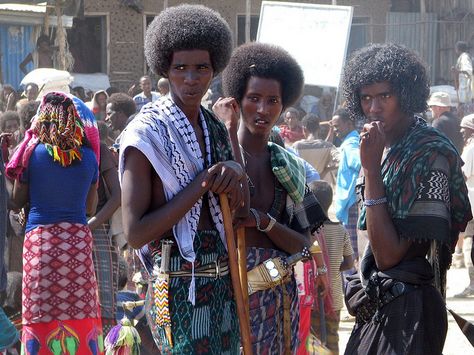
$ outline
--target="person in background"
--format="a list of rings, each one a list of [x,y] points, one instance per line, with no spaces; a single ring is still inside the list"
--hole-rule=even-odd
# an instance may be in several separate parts
[[[6,297],[7,283],[7,269],[4,261],[7,232],[7,203],[9,196],[6,186],[5,166],[1,153],[0,156],[0,352],[2,352],[15,344],[19,338],[19,334],[14,326],[7,317],[2,306]],[[3,139],[5,139],[5,135],[0,135],[0,144],[3,145]]]
[[[13,152],[19,141],[21,135],[20,128],[20,117],[16,111],[7,111],[0,115],[0,133],[3,134],[2,147],[1,145],[2,152],[5,156],[3,157],[5,162],[8,162],[10,156]]]
[[[473,94],[472,96],[472,84],[473,66],[471,57],[469,53],[469,47],[467,42],[462,41],[458,41],[455,46],[455,51],[458,56],[455,67],[452,67],[452,71],[455,77],[455,88],[457,92],[458,98],[458,111],[460,111],[461,117],[466,114],[463,109],[463,105],[472,103]]]
[[[98,176],[98,161],[85,134],[85,128],[72,99],[64,93],[52,92],[44,96],[31,135],[27,135],[6,168],[7,175],[14,180],[12,202],[18,210],[29,202],[30,210],[27,220],[23,257],[23,298],[22,321],[23,325],[21,338],[24,354],[44,353],[49,348],[56,352],[64,346],[64,339],[68,339],[68,346],[71,352],[82,354],[89,352],[100,354],[103,335],[100,319],[98,292],[92,258],[92,237],[85,214],[94,214],[97,198],[96,184]]]
[[[303,131],[305,138],[294,143],[292,147],[297,153],[302,158],[309,162],[318,172],[321,178],[322,179],[329,182],[331,186],[335,186],[339,155],[336,147],[331,143],[319,138],[320,125],[319,124],[319,118],[313,114],[308,114],[303,117],[302,123]]]
[[[102,325],[105,334],[115,325],[116,293],[118,290],[118,267],[119,247],[115,243],[116,241],[113,234],[111,226],[112,218],[120,206],[121,196],[121,191],[117,171],[117,160],[104,142],[100,143],[99,183],[97,191],[98,195],[98,201],[96,211],[88,220],[88,224],[93,236],[93,254],[94,266],[99,289],[99,300],[100,298]]]
[[[9,133],[13,134],[18,131],[18,130],[20,126],[20,118],[17,112],[15,111],[7,111],[0,115],[0,131],[4,133]]]
[[[86,93],[84,87],[80,86],[75,86],[77,87],[72,88],[71,93],[77,97],[81,100],[85,102],[86,101],[87,101]]]
[[[169,80],[166,78],[160,78],[158,81],[157,87],[159,92],[161,96],[166,96],[169,92]]]
[[[36,115],[40,102],[38,101],[30,101],[21,106],[21,107],[18,112],[20,119],[20,126],[19,130],[20,130],[19,140],[23,140],[25,132],[29,129],[32,123],[32,118]]]
[[[16,109],[16,105],[18,100],[18,95],[12,85],[8,84],[4,84],[3,86],[2,95],[2,105],[1,110],[4,111],[12,111]]]
[[[121,134],[127,125],[131,122],[135,115],[136,110],[136,106],[135,102],[131,97],[126,94],[122,93],[118,93],[111,95],[107,101],[106,112],[106,116],[105,121],[114,132],[119,133],[115,141],[115,145],[120,145]]]
[[[39,88],[37,84],[33,83],[28,83],[25,87],[25,93],[24,93],[28,102],[34,101],[37,99],[39,92]]]
[[[108,95],[105,90],[98,90],[100,91],[95,92],[93,96],[91,101],[86,104],[91,111],[94,115],[96,120],[99,121],[104,120],[106,116],[106,105],[108,97]]]
[[[339,109],[333,114],[332,123],[334,134],[343,141],[339,148],[340,156],[336,180],[336,188],[334,202],[334,207],[337,219],[344,225],[351,238],[352,247],[354,251],[356,260],[358,259],[357,222],[359,216],[357,203],[356,190],[356,184],[359,174],[361,165],[359,151],[359,134],[355,128],[354,121],[350,116],[346,109]]]
[[[433,92],[431,95],[427,103],[432,113],[433,119],[431,125],[445,134],[454,145],[460,154],[461,154],[464,144],[463,137],[461,133],[458,119],[451,111],[451,102],[449,94],[442,92]]]
[[[283,115],[285,124],[279,127],[280,129],[280,134],[284,140],[286,145],[291,146],[295,142],[304,138],[303,130],[301,124],[301,115],[300,111],[293,107],[288,107],[285,111]]]
[[[363,177],[358,185],[362,204],[359,221],[359,229],[367,231],[369,242],[360,263],[360,273],[349,278],[345,291],[347,310],[356,317],[356,321],[344,354],[442,354],[448,326],[446,306],[443,298],[446,290],[446,275],[458,236],[472,218],[468,194],[461,168],[462,161],[456,149],[446,137],[415,114],[426,111],[429,92],[429,75],[421,60],[412,50],[398,44],[371,44],[355,52],[345,67],[342,84],[344,98],[352,118],[365,117],[368,121],[361,132],[360,155]]]
[[[354,264],[354,252],[352,248],[350,238],[347,232],[341,223],[328,220],[323,225],[322,231],[325,240],[329,261],[328,267],[331,286],[331,293],[333,304],[333,310],[325,310],[325,320],[327,336],[327,341],[326,346],[335,355],[339,354],[339,336],[338,334],[341,310],[343,307],[343,290],[342,271],[348,270],[352,268]],[[322,206],[327,215],[329,208],[332,203],[333,194],[331,186],[326,181],[315,181],[309,184],[309,186]],[[313,310],[311,317],[311,331],[319,340],[321,337],[320,310]]]
[[[33,52],[29,53],[19,65],[20,70],[26,75],[28,73],[26,67],[29,63],[33,62],[33,69],[42,68],[54,68],[54,53],[56,48],[52,46],[50,40],[48,36],[43,34],[38,37],[36,44],[36,48]]]
[[[140,88],[142,91],[138,94],[132,97],[136,104],[136,112],[140,111],[142,107],[148,103],[154,102],[160,98],[160,94],[158,92],[152,91],[152,84],[151,79],[148,75],[144,75],[146,76],[141,77],[139,83]]]
[[[464,139],[464,148],[461,156],[464,163],[462,170],[465,177],[468,190],[469,200],[472,208],[474,205],[474,114],[471,114],[464,117],[463,118],[460,125],[462,134]],[[474,219],[468,222],[464,235],[462,247],[463,256],[461,252],[461,255],[464,259],[464,263],[467,268],[469,279],[469,284],[463,291],[455,295],[456,298],[462,298],[474,296],[474,268],[471,253],[473,248],[474,228]],[[457,251],[457,250],[453,256],[453,264]]]

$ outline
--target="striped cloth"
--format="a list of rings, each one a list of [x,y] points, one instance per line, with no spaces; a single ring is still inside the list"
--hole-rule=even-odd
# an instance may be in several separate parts
[[[357,231],[357,225],[359,214],[358,207],[357,203],[355,203],[349,208],[348,215],[348,222],[347,224],[343,224],[346,230],[349,235],[351,243],[355,258],[358,258],[358,254]]]
[[[111,237],[108,232],[109,228],[108,224],[103,224],[97,228],[92,232],[93,240],[93,246],[92,251],[94,266],[99,292],[100,309],[104,333],[107,333],[116,323],[115,310],[116,312],[116,294],[118,291],[118,277],[119,273],[118,264],[118,259],[119,255],[112,243]]]
[[[343,306],[343,298],[342,281],[340,267],[343,257],[346,256],[353,255],[354,253],[348,233],[340,223],[333,222],[329,221],[324,223],[323,230],[327,250],[329,258],[329,273],[331,280],[331,289],[333,301],[333,307],[335,311],[341,310]]]

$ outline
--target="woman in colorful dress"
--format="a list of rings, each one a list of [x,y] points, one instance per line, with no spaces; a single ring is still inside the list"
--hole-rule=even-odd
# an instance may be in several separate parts
[[[23,251],[23,327],[21,340],[24,355],[47,354],[101,354],[103,349],[97,286],[92,258],[92,238],[85,214],[94,212],[97,198],[96,185],[98,173],[98,161],[84,133],[84,125],[71,98],[64,93],[55,92],[45,95],[34,123],[7,167],[7,175],[14,179],[13,201],[18,206],[30,205]]]
[[[311,246],[310,233],[322,224],[326,217],[313,194],[306,185],[305,170],[303,161],[277,144],[267,142],[272,130],[283,110],[295,102],[301,94],[304,80],[302,70],[294,59],[285,51],[279,47],[258,43],[252,43],[241,46],[235,50],[223,75],[223,87],[227,98],[218,100],[214,108],[216,114],[226,122],[231,139],[238,139],[240,143],[250,191],[250,216],[241,224],[246,227],[247,269],[250,270],[263,263],[273,278],[272,264],[267,259],[280,257],[285,260],[289,255],[298,253]],[[269,284],[267,289],[261,289],[249,296],[251,332],[254,354],[283,354],[296,353],[298,346],[298,298],[295,278],[292,276],[283,281],[283,285]],[[241,116],[240,126],[237,124]]]
[[[145,54],[149,65],[158,75],[168,78],[170,85],[170,94],[144,107],[126,128],[121,139],[119,165],[122,188],[123,227],[130,246],[140,250],[140,255],[148,272],[155,276],[158,268],[167,269],[169,280],[168,289],[169,309],[164,306],[166,300],[161,289],[151,297],[150,291],[156,287],[149,287],[149,298],[153,299],[148,321],[155,341],[161,353],[189,354],[205,353],[214,354],[239,354],[239,327],[229,272],[223,220],[218,195],[226,192],[229,196],[232,209],[236,209],[243,201],[241,182],[245,182],[242,167],[232,160],[232,151],[226,129],[213,114],[201,106],[201,101],[208,89],[213,77],[223,70],[231,54],[232,42],[230,30],[224,19],[215,11],[200,5],[182,5],[169,8],[158,15],[148,28],[145,44]],[[173,243],[169,255],[166,255],[165,241]],[[170,267],[164,266],[168,258]]]

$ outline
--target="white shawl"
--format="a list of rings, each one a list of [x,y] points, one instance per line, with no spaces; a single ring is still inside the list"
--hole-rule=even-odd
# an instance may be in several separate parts
[[[124,172],[125,152],[128,147],[133,147],[141,151],[147,158],[162,181],[166,200],[169,201],[189,184],[206,166],[194,130],[186,116],[169,96],[161,98],[154,103],[146,105],[136,117],[124,130],[120,144],[119,173],[120,183]],[[178,245],[182,257],[193,264],[192,270],[193,274],[189,291],[188,300],[195,305],[195,290],[194,263],[196,256],[193,246],[194,237],[197,232],[202,204],[202,197],[194,205],[173,228],[173,233]],[[212,219],[219,233],[224,245],[226,245],[222,215],[217,197],[209,191],[209,203]],[[205,140],[207,166],[211,165],[211,153],[209,132],[203,114],[199,113]]]

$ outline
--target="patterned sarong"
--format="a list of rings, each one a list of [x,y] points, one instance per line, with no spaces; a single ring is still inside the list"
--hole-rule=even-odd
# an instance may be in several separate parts
[[[251,330],[251,340],[254,354],[284,354],[285,350],[283,312],[283,289],[281,285],[277,287],[257,292],[249,296],[249,306]],[[283,285],[288,293],[290,302],[291,332],[291,348],[293,353],[296,353],[298,346],[299,308],[298,295],[296,282],[293,275],[291,281]],[[288,257],[285,253],[272,249],[268,249],[252,247],[247,249],[247,269],[250,270],[268,259],[276,257]]]
[[[88,227],[82,224],[62,222],[38,227],[32,230],[25,235],[23,254],[24,265],[23,270],[23,328],[21,340],[25,355],[74,353],[79,354],[99,354],[103,352],[102,331],[99,313],[98,293],[92,258],[92,236]]]
[[[239,354],[240,340],[237,312],[233,296],[230,274],[217,279],[206,277],[195,277],[196,287],[196,298],[194,307],[188,300],[188,291],[191,277],[171,277],[169,285],[169,303],[172,323],[171,328],[174,347],[170,348],[167,341],[164,329],[154,326],[155,320],[153,312],[147,314],[148,321],[158,348],[162,354]],[[227,260],[227,252],[216,230],[209,231],[198,231],[193,244],[196,255],[195,268],[214,263],[216,260]],[[191,271],[191,263],[182,258],[176,245],[171,249],[170,271]],[[150,243],[156,265],[160,265],[161,259],[159,243]],[[151,299],[148,292],[147,303]]]

